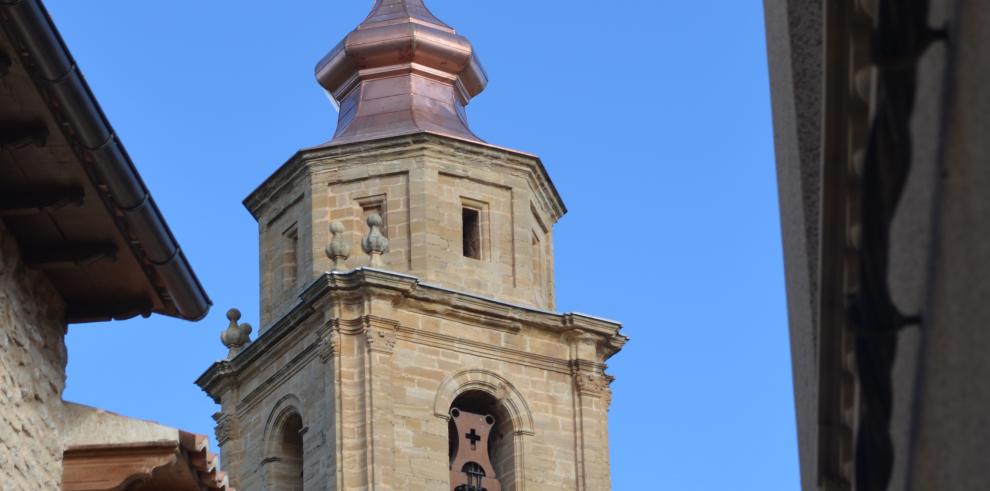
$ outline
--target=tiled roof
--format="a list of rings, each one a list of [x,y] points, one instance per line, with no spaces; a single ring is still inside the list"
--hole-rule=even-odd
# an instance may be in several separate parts
[[[219,470],[217,456],[209,451],[209,442],[206,436],[187,432],[148,421],[130,418],[102,410],[67,402],[65,406],[63,491],[93,491],[125,488],[132,491],[151,491],[165,489],[172,491],[233,491],[224,472]]]
[[[202,490],[236,491],[229,486],[227,477],[225,472],[219,470],[219,457],[208,450],[208,436],[180,431],[180,441],[182,449],[185,450],[188,463],[197,473]]]

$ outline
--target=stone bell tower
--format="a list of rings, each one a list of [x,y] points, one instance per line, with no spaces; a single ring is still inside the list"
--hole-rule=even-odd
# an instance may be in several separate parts
[[[224,466],[238,490],[580,490],[597,491],[610,489],[607,423],[611,379],[603,364],[626,342],[617,323],[579,314],[554,312],[552,226],[566,211],[540,160],[533,155],[488,144],[470,131],[464,107],[488,84],[486,75],[469,42],[430,13],[421,0],[377,0],[370,15],[317,65],[317,80],[339,104],[339,123],[332,141],[296,153],[244,201],[259,225],[261,286],[260,330],[255,341],[235,310],[223,339],[231,354],[208,369],[197,383],[223,407],[215,416]]]

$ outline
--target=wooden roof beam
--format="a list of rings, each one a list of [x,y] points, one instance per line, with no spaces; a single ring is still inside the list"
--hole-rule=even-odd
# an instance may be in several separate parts
[[[83,206],[85,193],[82,188],[77,187],[73,188],[53,189],[42,189],[30,191],[16,190],[0,190],[0,217],[37,215],[46,212],[53,212],[68,206]]]
[[[66,244],[57,248],[45,248],[33,251],[29,246],[24,249],[30,251],[25,258],[26,262],[32,267],[41,270],[73,269],[91,265],[104,260],[116,261],[118,252],[117,247],[111,244]]]

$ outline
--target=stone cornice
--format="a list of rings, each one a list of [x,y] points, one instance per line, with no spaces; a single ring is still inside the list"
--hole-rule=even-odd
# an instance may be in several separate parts
[[[221,396],[234,372],[232,365],[229,360],[223,360],[213,363],[194,383],[210,396],[217,404],[221,404]]]
[[[414,276],[369,268],[360,268],[349,272],[325,273],[300,295],[303,304],[307,304],[331,291],[346,301],[348,296],[347,292],[358,293],[354,300],[364,296],[367,288],[391,296],[396,304],[414,311],[443,315],[470,321],[489,327],[514,332],[519,331],[523,325],[560,333],[568,332],[577,329],[596,336],[609,357],[615,352],[607,347],[614,347],[616,352],[629,338],[620,334],[621,323],[578,313],[561,314],[505,302],[472,294],[449,289],[423,282]]]
[[[232,359],[218,361],[214,363],[194,382],[200,387],[217,403],[221,403],[221,397],[232,377],[239,373],[245,366],[249,366],[266,351],[286,337],[292,332],[291,328],[299,324],[313,313],[312,307],[297,303],[290,311],[276,322],[271,328],[245,347]]]
[[[525,175],[540,196],[541,203],[556,221],[568,211],[541,161],[537,156],[520,151],[483,143],[468,141],[430,133],[418,133],[363,142],[333,146],[315,147],[298,151],[257,188],[246,197],[243,204],[257,220],[265,208],[309,167],[315,170],[324,170],[334,167],[374,163],[412,152],[420,152],[426,155],[461,158],[465,156],[486,158],[489,164],[501,166],[511,171]],[[328,159],[333,161],[332,166],[327,164]]]
[[[604,362],[624,345],[628,338],[620,333],[621,324],[611,321],[576,313],[560,314],[508,303],[448,289],[422,282],[414,276],[368,268],[361,268],[346,272],[328,272],[315,279],[301,294],[293,308],[232,359],[214,363],[195,383],[218,402],[229,377],[236,376],[247,367],[251,366],[277,343],[293,332],[294,328],[314,313],[313,306],[328,298],[345,303],[365,302],[371,297],[388,298],[395,306],[430,315],[438,315],[508,332],[518,332],[524,328],[545,330],[563,335],[579,334],[593,340]],[[332,329],[355,331],[360,323],[366,324],[375,318],[374,312],[366,312],[361,319],[346,320],[334,319]],[[531,355],[538,364],[563,371],[563,366],[546,357]],[[329,333],[315,333],[314,347],[305,351],[316,354],[322,339]],[[409,339],[412,334],[407,328],[395,326],[403,338]],[[524,353],[518,352],[515,357],[524,357]]]

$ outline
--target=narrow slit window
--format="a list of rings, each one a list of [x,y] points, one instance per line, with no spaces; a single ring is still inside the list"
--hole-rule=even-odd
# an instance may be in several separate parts
[[[283,236],[281,260],[278,267],[281,277],[281,284],[283,291],[288,291],[293,289],[296,285],[299,271],[299,267],[298,263],[299,257],[298,251],[299,243],[297,230],[294,225],[292,228],[285,232]]]
[[[541,242],[539,237],[534,230],[532,237],[532,269],[534,276],[533,281],[542,292],[545,286],[544,271],[544,256],[542,252]]]
[[[462,239],[463,253],[464,257],[476,259],[481,259],[481,228],[480,211],[472,208],[464,207],[462,210]]]

